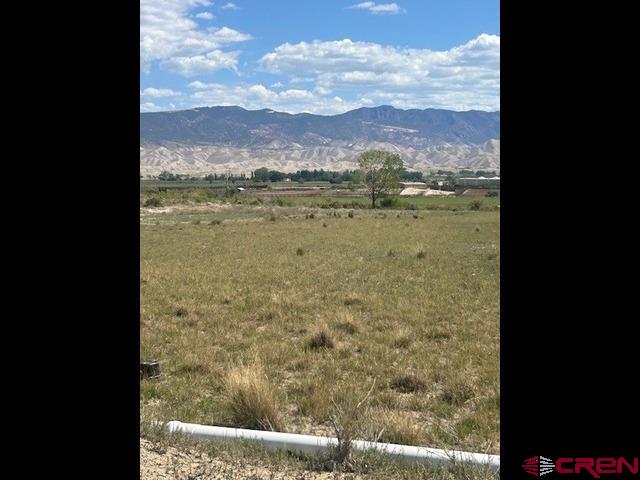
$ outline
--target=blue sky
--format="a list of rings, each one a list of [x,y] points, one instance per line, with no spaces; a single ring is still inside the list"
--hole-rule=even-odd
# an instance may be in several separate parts
[[[392,105],[398,108],[446,108],[454,110],[499,110],[499,0],[399,0],[395,2],[346,0],[238,0],[234,2],[201,0],[141,0],[140,49],[140,111],[178,110],[212,105],[238,105],[250,109],[268,108],[294,113],[334,114],[365,106]]]

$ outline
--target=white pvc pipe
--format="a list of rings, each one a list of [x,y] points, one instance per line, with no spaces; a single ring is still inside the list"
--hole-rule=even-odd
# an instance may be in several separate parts
[[[178,432],[205,439],[217,441],[224,441],[242,439],[257,442],[267,448],[285,450],[313,454],[324,454],[329,453],[331,448],[337,446],[337,439],[332,437],[317,436],[233,428],[185,423],[178,421],[169,421],[166,426],[170,432]],[[466,463],[494,470],[499,470],[500,455],[495,455],[457,451],[388,443],[383,443],[357,440],[352,442],[355,451],[369,451],[373,450],[393,457],[399,461],[409,463],[424,462],[437,464],[458,463]]]

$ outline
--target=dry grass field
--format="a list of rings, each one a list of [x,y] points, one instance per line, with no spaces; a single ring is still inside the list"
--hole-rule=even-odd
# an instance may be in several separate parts
[[[141,382],[141,415],[146,420],[170,420],[316,434],[334,434],[330,419],[337,405],[352,405],[372,391],[360,415],[358,436],[381,441],[499,453],[499,211],[403,210],[357,210],[215,204],[176,208],[141,209],[141,358],[161,360],[162,377]]]

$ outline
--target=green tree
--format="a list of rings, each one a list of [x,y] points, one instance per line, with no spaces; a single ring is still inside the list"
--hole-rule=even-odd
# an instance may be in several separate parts
[[[376,201],[380,195],[385,194],[394,189],[399,187],[399,181],[403,166],[403,162],[398,154],[394,154],[384,151],[373,150],[362,153],[358,158],[359,164],[359,168],[363,173],[363,181],[370,194],[372,203],[372,208],[376,209]]]
[[[258,169],[253,172],[255,181],[260,182],[265,182],[269,181],[269,171],[267,168],[263,167]]]

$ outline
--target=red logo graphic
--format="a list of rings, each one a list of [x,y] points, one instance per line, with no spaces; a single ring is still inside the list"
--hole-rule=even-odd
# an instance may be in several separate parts
[[[535,456],[524,461],[522,466],[525,471],[530,474],[534,476],[540,476],[544,475],[553,471],[555,464],[551,459],[541,456]]]
[[[638,475],[640,470],[639,467],[638,456],[628,460],[623,457],[615,458],[606,457],[576,458],[558,458],[555,462],[551,459],[541,456],[535,456],[524,461],[522,466],[526,473],[538,477],[550,473],[554,471],[559,474],[581,474],[588,473],[594,478],[599,479],[604,474],[621,474],[625,473],[634,475]]]

